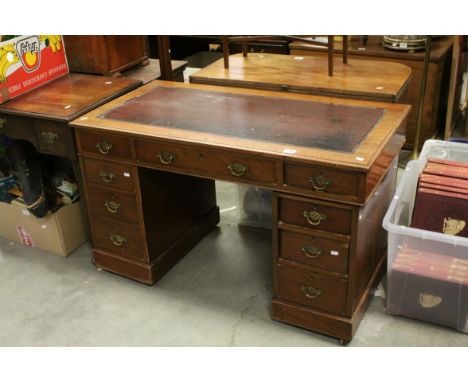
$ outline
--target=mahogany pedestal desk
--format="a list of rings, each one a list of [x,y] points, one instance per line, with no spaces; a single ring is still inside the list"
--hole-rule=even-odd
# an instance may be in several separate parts
[[[420,141],[421,147],[425,140],[433,138],[445,125],[450,74],[451,53],[453,42],[452,37],[443,37],[432,41],[427,83],[422,117]],[[360,36],[353,36],[348,49],[349,57],[349,62],[381,61],[385,61],[385,65],[391,62],[401,63],[411,68],[412,74],[407,93],[399,102],[413,105],[409,116],[406,137],[406,147],[412,147],[415,135],[420,97],[420,88],[424,63],[424,51],[409,52],[387,49],[382,46],[382,36],[369,36],[367,45],[363,45]],[[323,48],[297,42],[290,43],[290,54],[296,56],[310,56],[319,57],[326,56],[327,52]],[[335,48],[338,54],[342,50],[337,42]]]
[[[0,105],[0,133],[4,133],[13,138],[26,140],[32,143],[39,152],[64,157],[70,159],[79,185],[81,180],[73,133],[68,127],[69,122],[91,110],[140,86],[141,81],[80,74],[68,74],[5,103]]]
[[[371,287],[380,279],[385,263],[385,233],[380,224],[392,197],[396,176],[395,162],[405,138],[395,132],[406,120],[410,106],[243,89],[154,81],[73,121],[89,210],[94,262],[99,267],[147,284],[155,283],[208,232],[219,222],[219,212],[216,204],[214,179],[259,186],[273,190],[273,269],[274,291],[272,318],[350,342],[364,311]]]

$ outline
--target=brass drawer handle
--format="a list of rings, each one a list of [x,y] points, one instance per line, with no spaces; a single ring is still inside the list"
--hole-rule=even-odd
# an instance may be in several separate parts
[[[4,118],[0,118],[0,128],[4,128],[6,125],[6,119]]]
[[[313,176],[310,177],[309,180],[315,190],[320,191],[324,191],[328,186],[332,184],[332,180],[324,177],[320,172],[319,175]]]
[[[314,226],[319,225],[322,221],[326,220],[326,214],[321,214],[318,212],[314,210],[304,210],[303,212],[303,216],[305,217],[309,224],[314,225]]]
[[[245,166],[239,163],[230,163],[228,166],[229,171],[230,169],[231,174],[238,177],[243,176],[246,172],[247,174],[248,170],[247,166]]]
[[[307,245],[302,248],[302,252],[306,255],[305,256],[311,259],[317,258],[318,256],[322,255],[323,251],[323,249],[318,247]]]
[[[115,202],[116,201],[106,201],[104,205],[105,205],[106,209],[111,213],[115,213],[119,210],[121,206],[120,204]]]
[[[59,135],[56,133],[49,131],[47,132],[42,132],[41,135],[42,141],[43,139],[46,143],[53,144],[54,144],[55,141],[59,139]]]
[[[100,153],[106,155],[112,152],[113,150],[113,145],[110,143],[104,140],[104,141],[99,142],[96,146]]]
[[[157,156],[162,164],[168,165],[172,163],[173,163],[176,158],[176,156],[174,153],[168,152],[159,152],[157,155]]]
[[[112,242],[115,246],[121,246],[126,243],[126,238],[117,234],[112,234],[110,237],[110,238]]]
[[[303,285],[302,290],[306,297],[311,298],[309,299],[314,299],[321,295],[323,291],[324,290],[316,288],[309,286],[304,286]]]
[[[113,182],[116,178],[116,174],[114,173],[102,170],[99,175],[102,179],[104,182],[109,183]]]

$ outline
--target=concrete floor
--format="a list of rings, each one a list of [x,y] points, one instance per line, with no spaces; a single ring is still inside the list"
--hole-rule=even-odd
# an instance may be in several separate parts
[[[238,227],[237,186],[227,183],[217,182],[218,200],[222,213],[222,222],[158,283],[151,287],[94,268],[90,261],[90,247],[88,242],[65,259],[36,249],[29,248],[0,239],[0,346],[340,346],[335,339],[270,320],[271,280],[271,235],[269,231]],[[373,298],[354,339],[348,346],[468,346],[468,336],[461,332],[405,318],[385,315],[383,297],[378,293]]]

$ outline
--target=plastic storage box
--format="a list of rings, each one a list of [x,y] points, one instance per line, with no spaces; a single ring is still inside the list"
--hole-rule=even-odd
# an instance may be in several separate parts
[[[468,144],[464,143],[453,142],[437,140],[427,140],[424,145],[420,154],[419,159],[422,160],[426,160],[430,158],[442,159],[463,162],[468,162]]]
[[[268,229],[272,229],[272,197],[273,193],[271,190],[263,189],[258,187],[243,185],[238,185],[239,211],[239,224],[245,226],[256,228]]]
[[[445,276],[441,277],[428,277],[417,272],[402,272],[401,263],[395,259],[401,260],[402,252],[410,261],[410,265],[419,261],[422,268],[430,263],[424,263],[425,256],[431,256],[440,260],[445,264],[453,264],[464,272],[468,272],[468,267],[463,270],[468,262],[468,238],[451,236],[440,233],[417,229],[410,227],[414,204],[414,200],[419,176],[426,164],[426,160],[419,160],[409,162],[400,182],[395,195],[384,218],[383,226],[388,232],[387,300],[386,310],[388,314],[404,316],[455,328],[468,333],[467,315],[468,295],[468,285],[462,279],[455,277],[449,279]],[[428,156],[468,162],[468,145],[444,142],[440,144],[431,143],[429,147],[424,147],[422,155],[427,159]],[[461,154],[464,148],[465,155]]]

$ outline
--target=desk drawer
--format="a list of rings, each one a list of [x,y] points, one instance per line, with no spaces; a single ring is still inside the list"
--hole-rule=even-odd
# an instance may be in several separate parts
[[[12,138],[19,139],[23,139],[28,141],[36,145],[36,138],[34,130],[34,123],[33,119],[2,114],[0,114],[0,132]]]
[[[346,207],[336,204],[319,202],[315,200],[307,202],[280,197],[278,200],[279,206],[279,220],[286,223],[335,233],[347,235],[351,234],[352,211],[350,207]]]
[[[271,160],[259,159],[255,157],[251,156],[207,149],[198,149],[190,147],[159,142],[143,141],[135,140],[136,155],[137,159],[142,162],[154,164],[161,168],[173,168],[195,173],[204,176],[242,182],[242,180],[276,184],[275,162]]]
[[[88,202],[91,215],[97,217],[101,217],[133,223],[138,223],[139,221],[137,202],[135,195],[124,194],[111,190],[90,186],[88,186],[87,191],[90,196]]]
[[[315,273],[282,265],[277,265],[277,279],[278,297],[293,302],[312,307],[328,312],[342,315],[346,314],[347,283],[346,280]]]
[[[38,145],[41,151],[49,152],[56,155],[66,156],[67,152],[67,140],[65,134],[69,134],[69,132],[65,130],[69,128],[66,124],[62,124],[58,122],[49,121],[43,120],[36,120],[36,133]]]
[[[133,167],[129,165],[120,164],[101,160],[97,160],[86,158],[82,158],[85,180],[86,178],[87,183],[102,185],[106,186],[112,189],[131,192],[135,192],[135,173]]]
[[[97,154],[103,157],[108,157],[131,158],[131,145],[129,139],[117,136],[106,134],[93,133],[81,130],[77,130],[78,142],[80,148],[80,152],[85,153]]]
[[[123,257],[131,258],[142,261],[146,259],[144,243],[140,233],[140,230],[138,225],[131,224],[120,222],[98,219],[94,218],[91,223],[93,234],[93,248],[104,250]]]
[[[319,268],[345,275],[347,271],[349,247],[349,243],[340,242],[314,235],[306,235],[284,230],[279,230],[279,256],[283,258],[292,260]]]
[[[355,197],[359,196],[359,175],[356,173],[351,173],[328,168],[326,167],[298,165],[297,164],[285,163],[284,175],[285,179],[285,184],[302,188],[313,193],[326,193],[338,195],[354,196]]]

